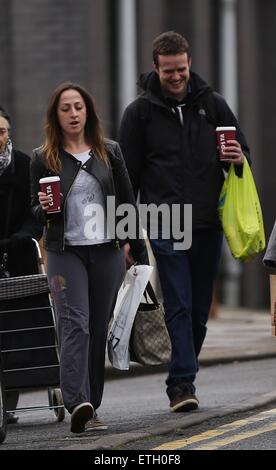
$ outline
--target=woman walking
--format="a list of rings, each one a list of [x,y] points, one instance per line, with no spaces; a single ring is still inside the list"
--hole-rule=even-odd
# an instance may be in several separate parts
[[[97,416],[95,412],[100,406],[103,394],[106,341],[109,321],[116,299],[117,293],[124,276],[126,263],[130,264],[137,260],[145,260],[145,246],[142,240],[132,240],[130,245],[127,239],[116,239],[107,216],[108,197],[114,197],[115,207],[126,202],[135,208],[135,201],[128,175],[119,146],[116,142],[104,139],[92,97],[81,86],[71,83],[62,83],[54,92],[49,104],[46,122],[46,139],[42,147],[34,150],[31,165],[32,195],[32,209],[37,218],[45,224],[44,243],[47,255],[47,273],[51,291],[57,311],[60,355],[61,388],[65,406],[71,415],[71,431],[77,434],[97,425]],[[61,212],[51,215],[46,213],[49,207],[50,197],[40,190],[39,182],[41,178],[56,175],[60,176],[62,197]],[[138,222],[138,215],[134,223]]]

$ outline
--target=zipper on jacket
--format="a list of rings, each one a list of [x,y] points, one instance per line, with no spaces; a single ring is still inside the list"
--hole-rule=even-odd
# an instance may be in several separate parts
[[[107,195],[102,184],[102,181],[97,178],[93,173],[87,172],[96,179],[100,186],[104,197],[105,202],[105,206],[106,222],[106,227],[108,230],[107,213]],[[119,250],[120,250],[120,245],[118,239],[115,238],[115,240],[112,240],[114,246],[115,243],[115,248]],[[114,186],[113,171],[111,173],[113,192],[116,199],[115,184]],[[112,170],[112,168],[111,162],[110,160],[111,170]],[[115,232],[115,236],[116,238],[116,234]],[[116,227],[115,230],[116,232]]]
[[[67,199],[72,187],[74,182],[78,175],[81,169],[82,165],[81,166],[81,161],[78,161],[77,165],[79,166],[78,171],[75,177],[72,182],[68,191],[65,199],[64,202],[63,213],[64,211],[63,222],[63,227],[62,244],[62,251],[64,251],[65,247],[65,223],[66,207]]]

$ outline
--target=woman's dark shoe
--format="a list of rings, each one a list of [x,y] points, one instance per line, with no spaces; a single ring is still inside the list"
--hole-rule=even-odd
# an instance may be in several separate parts
[[[16,424],[18,422],[19,418],[20,417],[16,416],[13,412],[7,412],[6,414],[7,424]]]
[[[71,415],[71,432],[74,433],[81,433],[85,431],[85,425],[89,420],[93,418],[94,414],[94,410],[92,405],[88,402],[84,402],[74,407],[74,408]]]
[[[93,418],[88,421],[85,426],[85,431],[97,431],[106,430],[108,429],[108,425],[107,425],[100,420],[99,419],[97,414],[95,411]]]

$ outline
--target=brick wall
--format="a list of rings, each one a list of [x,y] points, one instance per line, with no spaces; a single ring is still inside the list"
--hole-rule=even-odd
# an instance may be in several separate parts
[[[14,138],[18,147],[28,152],[34,147],[41,143],[43,133],[42,129],[48,98],[55,86],[63,80],[72,80],[87,85],[88,71],[88,36],[87,1],[63,0],[12,0],[10,4],[10,9],[5,9],[5,26],[3,34],[6,35],[11,53],[6,49],[6,70],[0,74],[1,101],[10,104],[14,126]],[[1,14],[1,23],[4,15]]]

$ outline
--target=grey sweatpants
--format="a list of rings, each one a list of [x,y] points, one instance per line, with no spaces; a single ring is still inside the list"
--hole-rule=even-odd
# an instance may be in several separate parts
[[[113,310],[118,290],[125,274],[125,262],[123,250],[116,250],[111,242],[101,245],[66,247],[64,253],[58,253],[47,251],[47,274],[50,287],[57,313],[58,332],[60,351],[60,383],[65,407],[69,410],[82,402],[91,402],[95,410],[100,406],[103,393],[106,343],[109,320]]]

